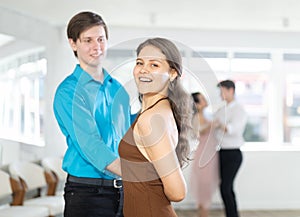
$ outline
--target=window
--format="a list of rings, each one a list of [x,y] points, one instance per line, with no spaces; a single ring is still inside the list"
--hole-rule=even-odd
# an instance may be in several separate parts
[[[41,146],[44,145],[43,126],[43,96],[44,78],[46,74],[46,61],[43,51],[35,51],[25,54],[4,60],[0,62],[0,137],[3,138]]]
[[[248,114],[248,120],[244,136],[246,142],[264,142],[268,141],[268,94],[269,74],[272,65],[271,56],[269,53],[257,53],[237,52],[233,53],[219,52],[203,52],[199,52],[215,73],[218,81],[226,79],[231,79],[235,81],[236,87],[236,99],[243,104]]]
[[[285,85],[286,85],[284,101],[284,141],[289,143],[296,144],[300,144],[300,77],[299,73],[300,65],[300,54],[283,54],[284,62],[284,71],[286,72],[286,76]]]
[[[246,110],[248,117],[246,128],[244,133],[244,137],[245,141],[250,142],[264,142],[268,141],[268,97],[268,76],[265,74],[256,74],[243,76],[241,75],[235,74],[232,79],[235,81],[236,87],[236,97],[239,102],[243,104]]]
[[[245,141],[250,142],[264,142],[268,141],[268,94],[269,74],[272,64],[270,53],[262,53],[234,52],[230,61],[230,72],[225,76],[219,73],[218,76],[220,81],[221,80],[230,78],[235,81],[236,87],[236,97],[239,102],[243,104],[248,115],[248,120],[244,134]]]
[[[238,52],[232,49],[200,51],[194,52],[186,48],[183,59],[184,72],[182,78],[183,86],[190,92],[201,91],[208,99],[210,106],[205,113],[209,116],[218,108],[220,101],[219,90],[216,86],[217,82],[226,79],[231,79],[235,81],[236,85],[236,96],[239,102],[243,103],[248,115],[248,120],[244,136],[245,140],[248,144],[245,149],[250,150],[277,150],[278,145],[282,145],[295,144],[300,144],[300,77],[299,73],[300,65],[300,54],[284,54],[280,52],[264,52],[248,51]],[[121,55],[119,54],[109,59],[112,66],[118,66],[111,69],[113,75],[126,81],[131,90],[134,85],[132,75],[132,70],[134,66],[134,54],[130,51],[123,51]]]

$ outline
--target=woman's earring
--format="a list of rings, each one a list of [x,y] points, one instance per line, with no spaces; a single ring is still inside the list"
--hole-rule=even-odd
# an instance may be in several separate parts
[[[176,76],[170,76],[170,82],[173,82],[175,80]]]

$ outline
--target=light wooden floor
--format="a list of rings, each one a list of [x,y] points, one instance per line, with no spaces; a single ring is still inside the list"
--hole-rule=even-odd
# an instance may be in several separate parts
[[[284,210],[261,211],[257,210],[259,211],[240,211],[240,217],[300,217],[300,210],[290,210],[282,211]],[[198,216],[197,215],[197,211],[195,210],[176,210],[178,217],[200,217]],[[210,212],[210,216],[208,217],[225,217],[223,210],[213,210],[211,211]]]

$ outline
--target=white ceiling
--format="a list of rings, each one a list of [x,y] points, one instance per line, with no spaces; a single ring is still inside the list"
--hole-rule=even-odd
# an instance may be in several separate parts
[[[57,26],[65,25],[72,16],[79,11],[88,10],[94,11],[102,15],[108,25],[127,27],[160,27],[202,29],[237,30],[281,31],[300,32],[300,0],[83,0],[26,0],[22,1],[18,0],[0,0],[0,7],[18,12],[35,18]]]

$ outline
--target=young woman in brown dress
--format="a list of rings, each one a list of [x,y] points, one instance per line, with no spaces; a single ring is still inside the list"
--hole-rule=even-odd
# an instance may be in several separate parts
[[[174,43],[164,38],[156,38],[147,40],[137,47],[137,55],[136,64],[133,72],[136,84],[141,95],[142,107],[141,111],[136,120],[122,140],[119,147],[124,193],[124,217],[177,217],[176,213],[171,205],[171,201],[180,201],[184,199],[186,195],[186,185],[181,168],[184,163],[188,161],[189,149],[189,136],[192,131],[191,125],[192,115],[192,100],[189,94],[184,91],[180,83],[180,77],[182,73],[182,62],[180,53]]]

